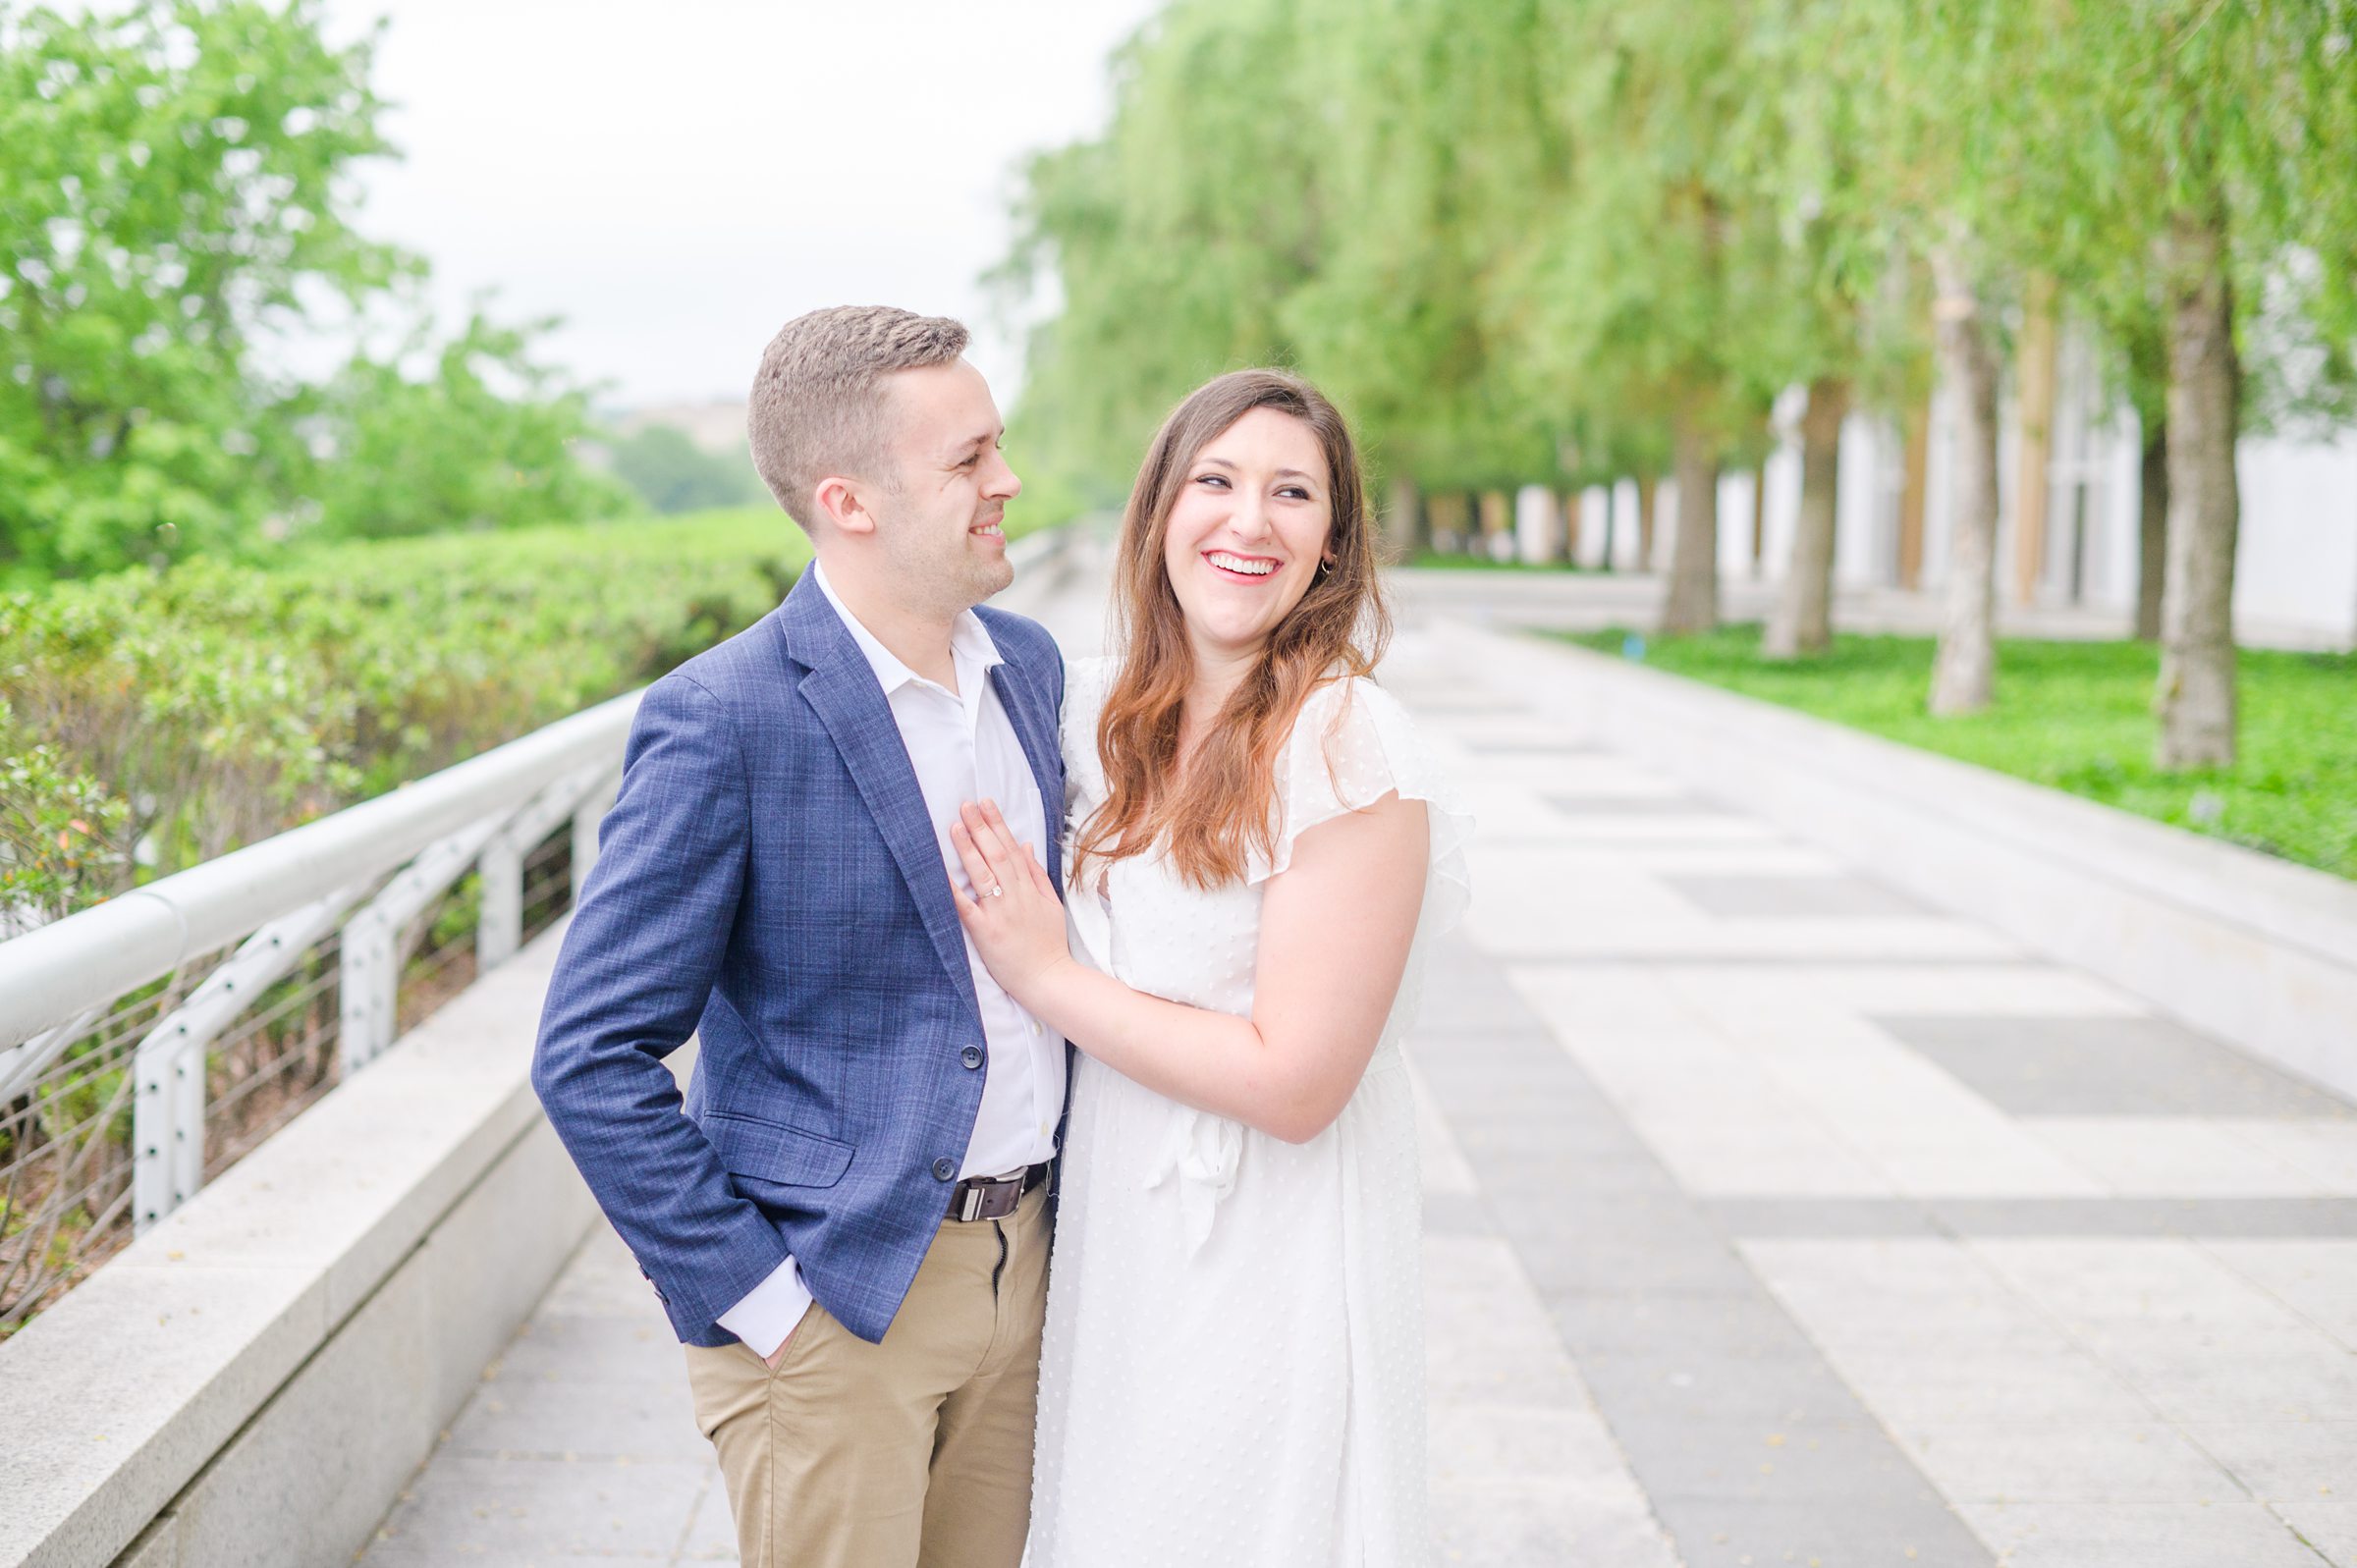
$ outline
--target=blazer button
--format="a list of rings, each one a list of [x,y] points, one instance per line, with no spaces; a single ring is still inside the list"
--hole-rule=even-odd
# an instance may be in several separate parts
[[[980,1048],[969,1046],[960,1051],[961,1063],[968,1069],[979,1069],[985,1057]]]
[[[937,1159],[932,1167],[932,1172],[939,1181],[950,1181],[956,1175],[957,1165],[955,1162],[947,1158]]]

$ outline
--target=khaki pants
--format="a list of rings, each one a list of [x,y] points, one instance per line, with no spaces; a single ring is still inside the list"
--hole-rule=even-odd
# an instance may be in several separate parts
[[[715,1445],[737,1527],[743,1568],[1018,1568],[1027,1531],[1049,1233],[1045,1186],[1024,1195],[1015,1214],[997,1221],[944,1222],[882,1344],[856,1338],[815,1303],[795,1329],[775,1372],[746,1346],[685,1347],[698,1426]]]

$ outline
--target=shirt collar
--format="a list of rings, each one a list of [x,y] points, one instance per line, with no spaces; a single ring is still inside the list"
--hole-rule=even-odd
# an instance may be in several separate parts
[[[838,597],[821,566],[814,561],[809,569],[823,595],[846,626],[888,697],[903,685],[913,682],[939,686],[910,669],[865,627]],[[1005,661],[981,619],[970,609],[959,614],[951,626],[951,647],[963,688],[969,672],[976,677]]]

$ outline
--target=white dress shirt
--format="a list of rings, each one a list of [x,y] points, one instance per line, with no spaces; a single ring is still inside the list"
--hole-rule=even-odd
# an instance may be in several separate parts
[[[894,717],[915,775],[947,871],[970,897],[973,892],[949,835],[963,801],[994,800],[1018,840],[1044,851],[1046,827],[1043,798],[1021,746],[987,673],[1003,661],[981,619],[968,610],[958,618],[950,635],[957,691],[918,676],[884,646],[849,612],[815,564],[809,569],[876,676]],[[995,1175],[1050,1160],[1066,1088],[1066,1048],[995,982],[968,940],[964,946],[987,1041],[983,1093],[960,1176]],[[792,1334],[812,1300],[792,1257],[717,1321],[766,1360]]]

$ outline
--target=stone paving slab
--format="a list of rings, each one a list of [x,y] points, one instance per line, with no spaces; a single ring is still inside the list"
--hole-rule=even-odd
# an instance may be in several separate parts
[[[2167,1115],[2357,1118],[2357,1109],[2329,1092],[2234,1052],[2171,1021],[2156,1017],[2064,1018],[1916,1015],[1884,1019],[1881,1026],[2013,1115]]]
[[[1890,918],[1928,917],[1934,913],[1904,894],[1865,879],[1839,873],[1804,876],[1746,874],[1670,874],[1661,880],[1711,918]]]

